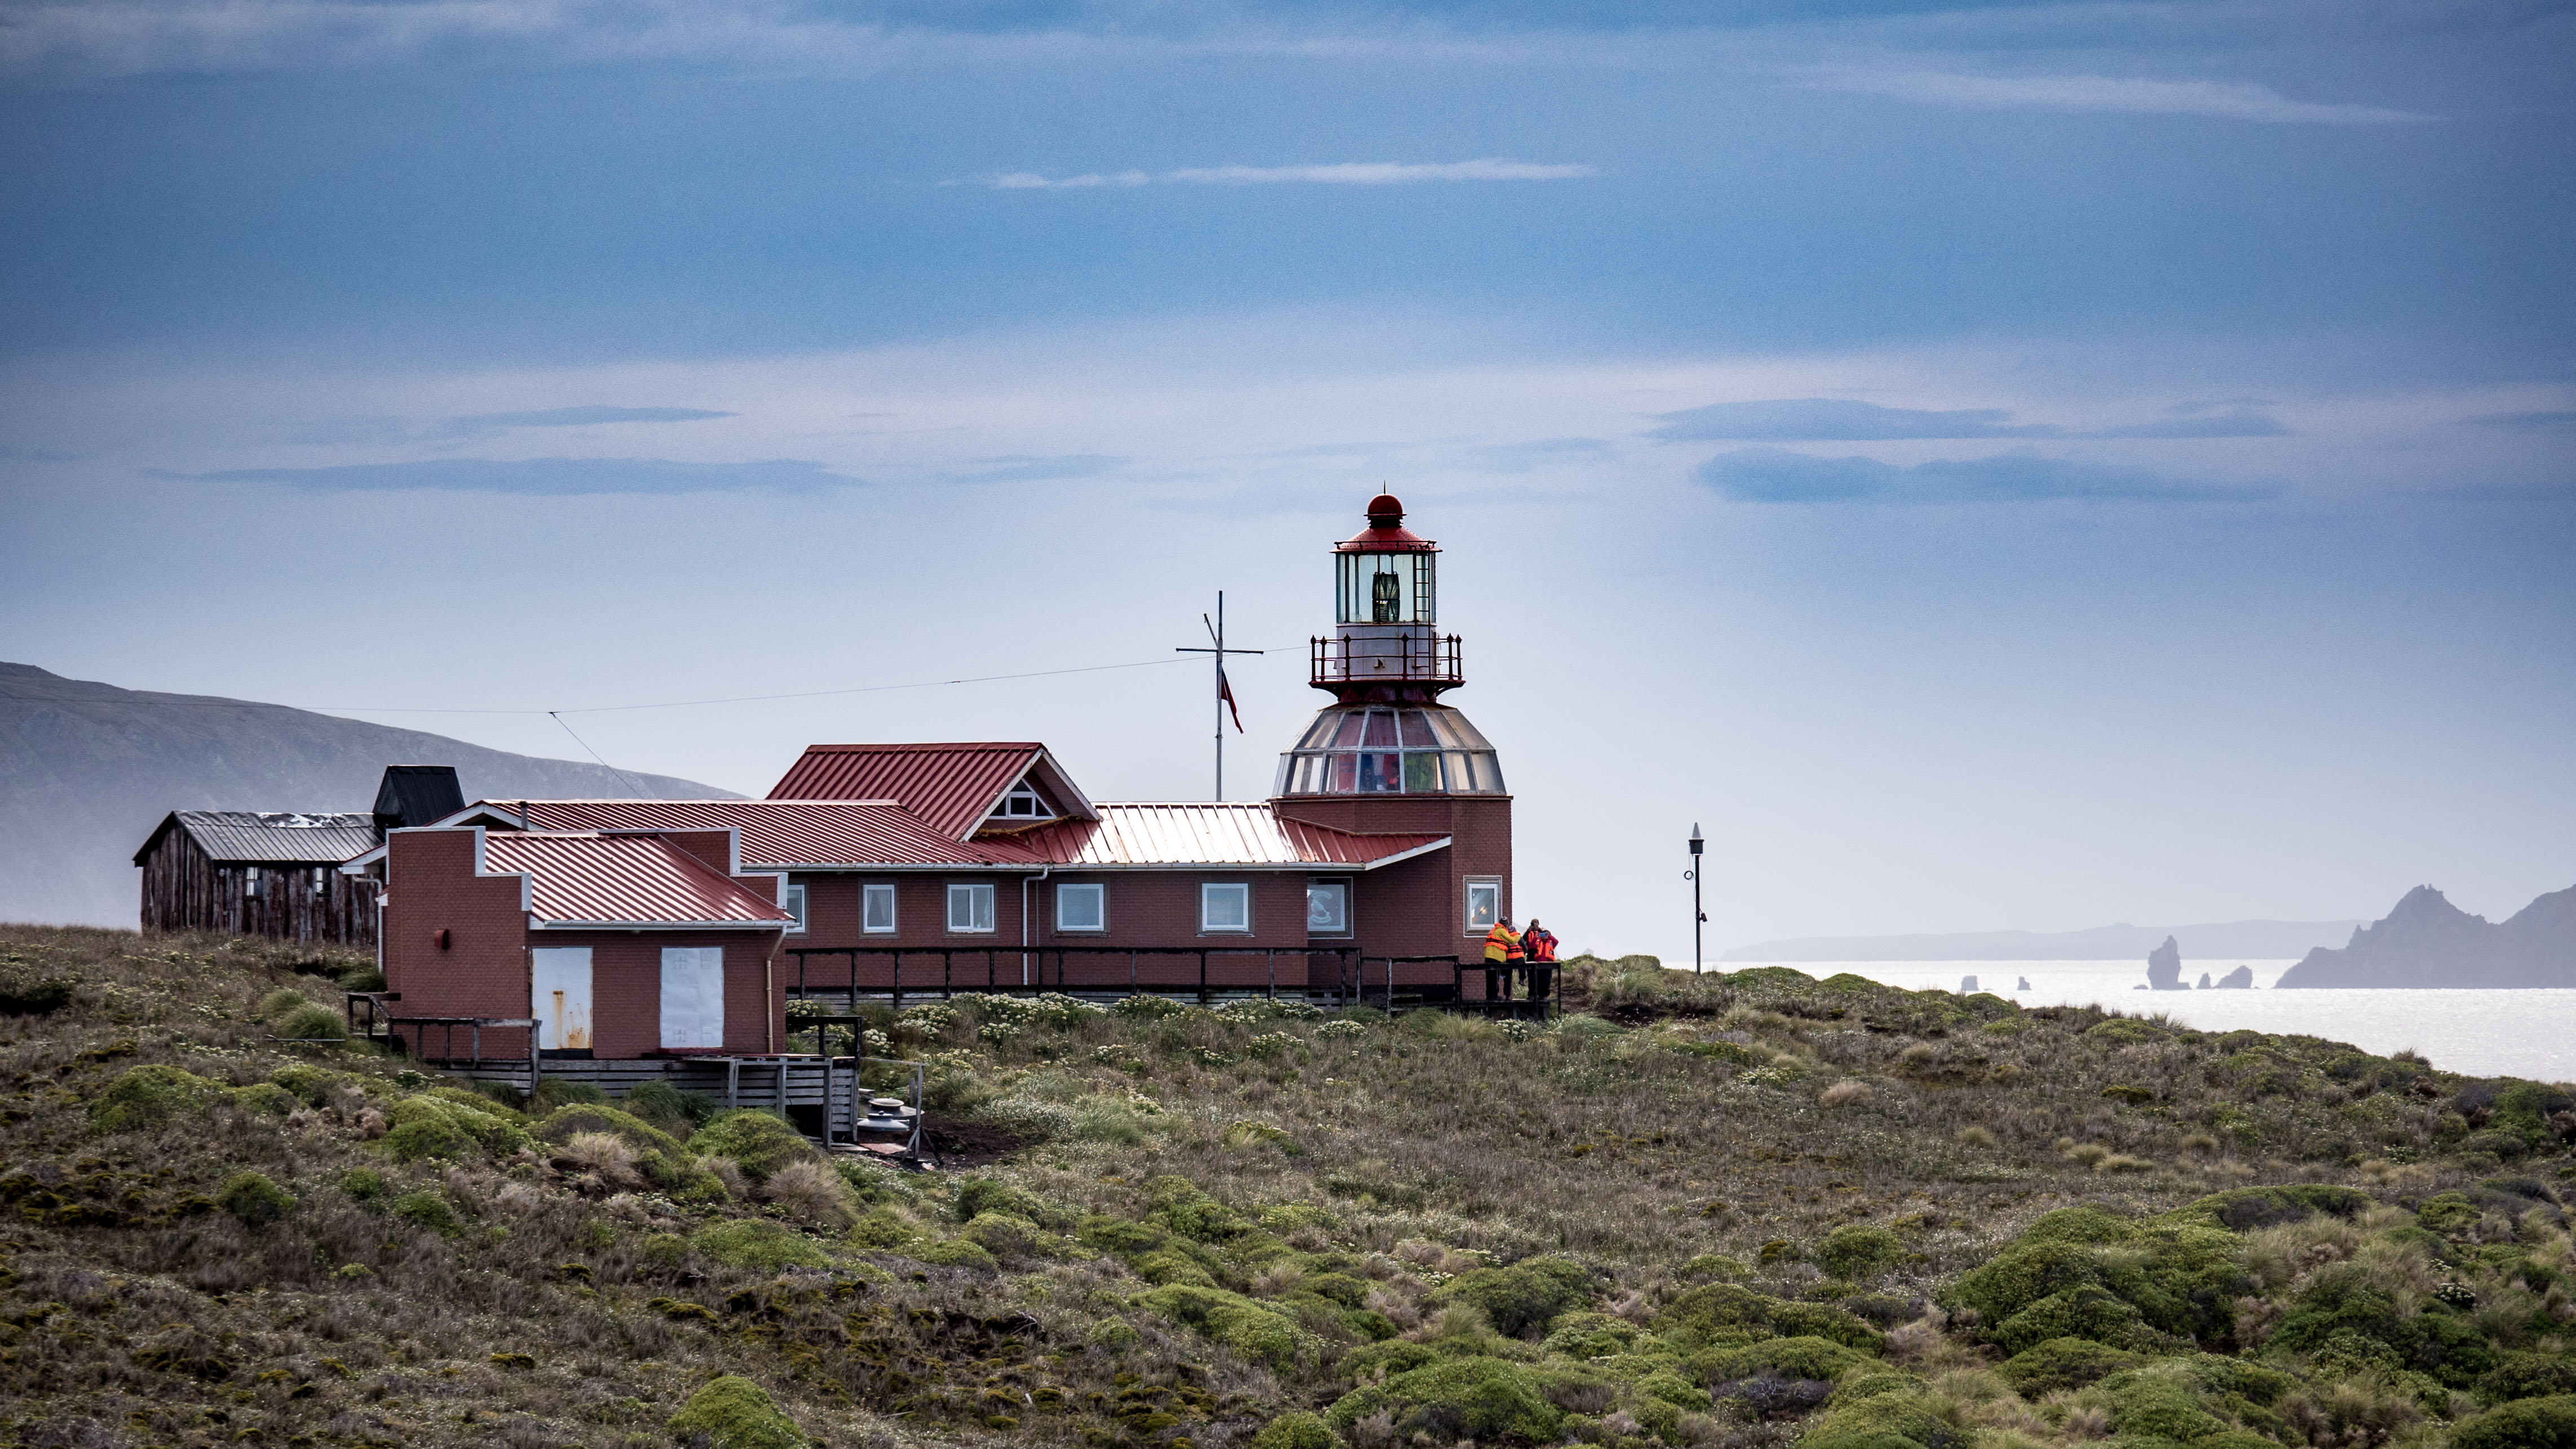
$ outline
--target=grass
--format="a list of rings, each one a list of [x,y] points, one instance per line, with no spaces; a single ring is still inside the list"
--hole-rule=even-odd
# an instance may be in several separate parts
[[[681,1433],[848,1445],[959,1443],[1383,1449],[1541,1441],[1763,1449],[2053,1449],[2111,1436],[2136,1449],[2540,1443],[2576,1386],[2576,1277],[2560,1197],[2576,1185],[2576,1102],[2547,1085],[2467,1079],[2313,1038],[2194,1033],[2167,1021],[1758,970],[1690,979],[1637,959],[1569,963],[1575,1017],[1542,1030],[1437,1015],[966,998],[871,1022],[890,1044],[935,1063],[936,1128],[1021,1146],[975,1173],[906,1174],[818,1157],[772,1120],[682,1099],[500,1101],[354,1046],[280,1040],[274,1026],[359,963],[267,942],[0,926],[0,977],[25,984],[0,1042],[0,1443],[671,1445]]]

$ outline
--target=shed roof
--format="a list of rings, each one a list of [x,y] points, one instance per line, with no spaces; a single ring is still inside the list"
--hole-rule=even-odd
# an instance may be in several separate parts
[[[134,864],[140,866],[171,829],[184,830],[209,859],[219,863],[338,864],[377,846],[374,818],[369,814],[226,811],[177,811],[165,818],[134,856]]]
[[[793,916],[674,844],[652,836],[581,833],[483,831],[484,870],[529,876],[529,912],[545,925],[682,926],[780,928],[793,922]]]
[[[1066,815],[1087,819],[1094,807],[1038,742],[964,742],[954,743],[811,745],[770,792],[771,800],[889,800],[901,803],[932,829],[957,841],[973,835],[1005,793],[1023,778],[1034,774],[1038,785]]]
[[[538,830],[661,830],[726,828],[738,830],[745,869],[848,869],[920,867],[1133,868],[1205,866],[1373,868],[1446,843],[1450,837],[1430,834],[1357,834],[1279,817],[1262,802],[1106,804],[1095,807],[1096,819],[1059,821],[1014,835],[958,840],[943,836],[891,801],[665,801],[611,800],[486,801],[464,815],[522,822]]]

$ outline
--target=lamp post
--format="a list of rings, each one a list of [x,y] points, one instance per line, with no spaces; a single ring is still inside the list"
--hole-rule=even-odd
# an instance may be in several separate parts
[[[1694,824],[1687,846],[1693,862],[1693,868],[1685,873],[1685,878],[1691,881],[1693,889],[1694,931],[1694,975],[1700,974],[1702,969],[1702,938],[1706,916],[1701,907],[1701,870],[1704,854],[1704,839],[1698,824]]]

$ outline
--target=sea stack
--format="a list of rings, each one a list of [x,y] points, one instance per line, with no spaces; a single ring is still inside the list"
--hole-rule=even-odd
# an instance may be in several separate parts
[[[2240,964],[2237,968],[2221,977],[2216,984],[2218,989],[2253,989],[2253,974],[2250,966]]]
[[[2147,960],[2149,985],[2153,990],[2163,991],[2188,989],[2181,983],[2181,957],[2177,939],[2169,934],[2163,944],[2150,953]]]
[[[2196,989],[2203,990],[2213,989],[2212,977],[2205,970],[2199,977]]]
[[[2017,977],[2016,991],[2028,991],[2034,989],[2026,976]]]
[[[1977,975],[1970,974],[1962,977],[1960,988],[1960,995],[1976,994],[1979,990],[1979,984]]]

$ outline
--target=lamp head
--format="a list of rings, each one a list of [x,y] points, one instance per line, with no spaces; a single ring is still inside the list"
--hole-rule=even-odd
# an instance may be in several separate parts
[[[1693,829],[1688,842],[1689,853],[1696,857],[1704,854],[1704,839],[1698,824],[1694,823]]]

